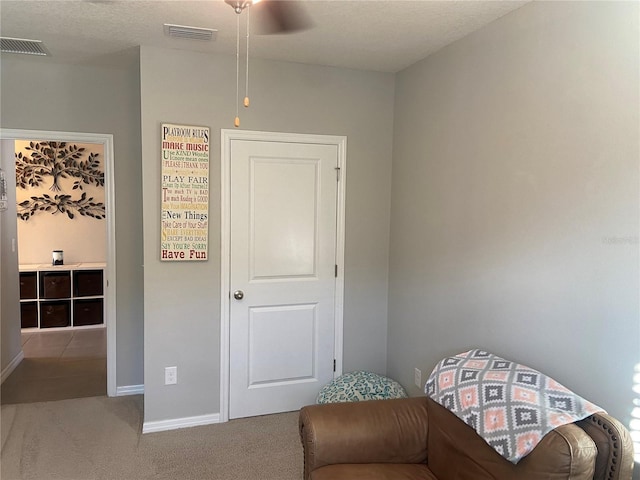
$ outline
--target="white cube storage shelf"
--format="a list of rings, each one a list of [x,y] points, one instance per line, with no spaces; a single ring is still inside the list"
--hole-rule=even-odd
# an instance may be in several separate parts
[[[20,289],[21,327],[42,329],[49,328],[71,328],[104,325],[105,263],[81,263],[76,264],[54,266],[50,265],[20,265]]]

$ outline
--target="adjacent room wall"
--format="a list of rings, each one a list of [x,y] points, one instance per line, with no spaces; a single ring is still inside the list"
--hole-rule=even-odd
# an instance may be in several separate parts
[[[141,47],[145,295],[145,422],[211,415],[219,412],[220,344],[220,128],[232,128],[235,115],[235,58],[231,56],[209,55],[183,51]],[[346,244],[344,330],[344,370],[364,369],[386,373],[386,335],[388,243],[394,75],[251,59],[251,107],[240,112],[242,129],[252,130],[341,135],[348,136],[347,157]],[[209,126],[211,134],[209,261],[205,262],[160,262],[160,126],[162,122]],[[178,385],[163,386],[164,366],[178,366]]]
[[[413,368],[422,368],[424,381],[439,358],[479,347],[542,370],[628,424],[631,409],[633,367],[640,359],[638,220],[639,178],[639,56],[638,2],[532,2],[398,74],[396,88],[391,228],[388,352],[388,373],[418,394],[413,384]]]
[[[0,112],[0,124],[2,128],[114,134],[114,163],[116,219],[117,323],[117,386],[141,385],[143,381],[143,310],[141,164],[140,159],[140,100],[138,50],[123,55],[118,64],[111,59],[103,59],[106,66],[59,64],[46,58],[25,58],[7,53],[0,57],[2,108]]]
[[[18,219],[18,248],[20,265],[27,264],[52,264],[52,249],[63,250],[64,264],[83,263],[105,263],[107,255],[106,249],[107,237],[106,220],[81,215],[75,210],[70,210],[74,218],[69,218],[67,214],[52,209],[51,211],[37,211],[26,220]],[[64,194],[70,195],[73,200],[79,199],[82,193],[94,203],[105,203],[105,187],[94,184],[83,184],[81,189],[73,189],[74,183],[78,178],[70,176],[59,180],[60,191],[51,191],[53,176],[45,175],[39,186],[26,185],[24,189],[17,185],[16,194],[16,202],[30,201],[31,197],[48,195],[52,197]],[[87,161],[89,154],[95,154],[100,166],[99,170],[104,174],[104,149],[102,145],[77,143],[67,143],[67,149],[72,145],[85,150],[78,161]],[[38,143],[38,139],[15,141],[15,152],[27,158],[32,158],[33,150],[27,150],[31,143]]]

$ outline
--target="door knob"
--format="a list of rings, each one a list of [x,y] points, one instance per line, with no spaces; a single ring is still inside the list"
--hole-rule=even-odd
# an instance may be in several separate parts
[[[234,298],[237,300],[242,300],[244,296],[244,295],[243,291],[239,290],[236,290],[233,294]]]

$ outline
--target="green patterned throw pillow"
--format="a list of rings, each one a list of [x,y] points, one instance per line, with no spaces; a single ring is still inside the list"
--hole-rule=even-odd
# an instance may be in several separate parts
[[[407,394],[401,385],[395,381],[386,377],[374,373],[363,371],[353,371],[355,372],[346,373],[331,381],[320,390],[317,399],[318,404],[345,402],[352,402],[370,400],[401,398],[406,398]]]

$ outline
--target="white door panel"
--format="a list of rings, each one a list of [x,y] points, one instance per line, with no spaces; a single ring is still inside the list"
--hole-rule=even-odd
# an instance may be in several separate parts
[[[335,297],[336,219],[337,186],[336,171],[338,156],[336,145],[308,144],[233,139],[231,143],[231,240],[230,291],[243,291],[244,298],[230,300],[229,415],[234,418],[293,410],[314,402],[320,388],[333,378]]]
[[[281,278],[301,276],[315,276],[318,251],[317,235],[318,231],[320,182],[319,161],[312,159],[304,161],[252,158],[250,178],[253,187],[251,191],[251,224],[253,228],[251,240],[251,279]]]
[[[317,326],[317,304],[259,307],[251,308],[249,312],[249,357],[248,361],[249,373],[249,388],[272,385],[284,382],[292,382],[309,380],[315,378],[316,350],[307,346],[315,346],[314,338]],[[278,349],[273,349],[274,345],[278,345]]]

